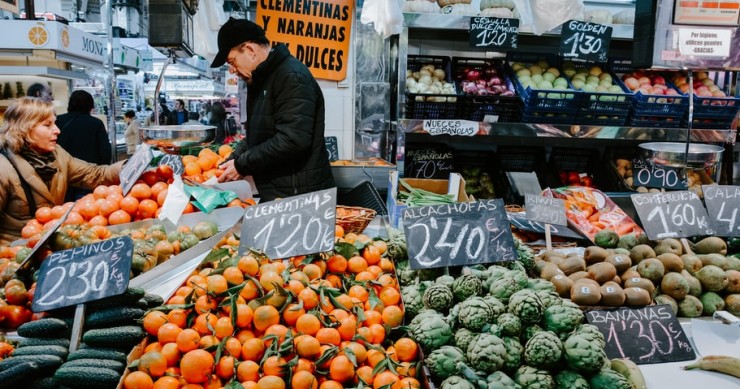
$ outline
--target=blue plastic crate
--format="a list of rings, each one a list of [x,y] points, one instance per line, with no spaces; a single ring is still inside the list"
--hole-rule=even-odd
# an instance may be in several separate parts
[[[666,80],[666,86],[676,91],[678,95],[662,95],[644,94],[640,91],[633,93],[633,103],[632,108],[633,112],[633,116],[665,116],[680,117],[684,115],[688,108],[688,96],[682,95],[679,89],[668,80],[668,77],[664,77]],[[627,59],[613,58],[609,62],[609,68],[617,77],[621,81],[621,76],[626,73],[630,73],[636,70],[632,66],[631,60]],[[625,90],[629,90],[625,84]],[[654,72],[645,72],[648,73],[656,73]]]
[[[559,68],[559,61],[556,56],[548,55],[509,52],[507,56],[507,68],[509,72],[516,91],[520,97],[525,106],[543,112],[560,112],[565,113],[574,111],[579,107],[583,94],[582,92],[574,90],[569,81],[568,83],[569,90],[552,90],[536,89],[523,86],[511,67],[512,62],[534,63],[540,60],[544,60],[548,62],[549,66]]]
[[[583,96],[581,102],[581,109],[596,113],[616,114],[629,114],[631,108],[633,103],[634,95],[615,74],[610,72],[614,84],[619,86],[623,93],[599,92],[583,92]]]

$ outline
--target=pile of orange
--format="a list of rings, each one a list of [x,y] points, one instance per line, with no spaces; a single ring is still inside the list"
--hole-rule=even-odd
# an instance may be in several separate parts
[[[218,177],[224,171],[218,168],[233,151],[230,145],[221,145],[217,153],[209,148],[205,148],[200,151],[197,156],[191,155],[186,155],[182,157],[182,161],[184,168],[183,177],[191,180],[195,182],[204,182],[215,176]]]
[[[347,258],[340,254],[295,257],[285,260],[274,260],[252,253],[242,256],[227,256],[208,267],[194,272],[166,303],[174,309],[149,311],[143,320],[143,327],[150,336],[150,341],[139,361],[137,371],[129,373],[124,380],[125,389],[172,388],[219,388],[236,381],[247,389],[331,389],[357,386],[361,381],[369,388],[420,388],[420,381],[416,378],[420,347],[408,337],[393,339],[389,330],[402,324],[403,311],[393,263],[385,256],[386,244],[361,234],[343,234],[338,230],[338,238],[362,247]]]

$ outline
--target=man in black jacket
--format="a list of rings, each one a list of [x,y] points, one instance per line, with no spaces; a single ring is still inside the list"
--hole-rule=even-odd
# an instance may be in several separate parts
[[[233,154],[233,158],[220,166],[225,172],[218,178],[221,183],[252,175],[262,202],[334,187],[334,181],[324,140],[325,120],[324,97],[318,84],[304,64],[290,54],[286,46],[281,44],[272,47],[262,28],[248,20],[230,18],[220,29],[218,35],[218,53],[210,67],[219,67],[228,62],[230,72],[238,74],[248,85],[247,107],[246,142],[240,143]]]

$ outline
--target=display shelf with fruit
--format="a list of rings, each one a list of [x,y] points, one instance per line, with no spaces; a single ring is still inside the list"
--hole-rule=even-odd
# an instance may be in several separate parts
[[[462,106],[458,100],[459,96],[456,90],[452,77],[451,58],[444,56],[408,56],[405,84],[406,108],[407,116],[413,118],[440,119],[449,119],[462,117]]]
[[[714,72],[711,74],[701,71],[696,73],[693,79],[694,107],[691,128],[731,128],[740,110],[740,98],[734,97],[730,92],[729,75]],[[689,93],[688,75],[684,72],[670,72],[669,79],[685,94]],[[683,118],[683,125],[688,127],[688,111]],[[715,83],[714,79],[723,80],[724,89]]]
[[[559,184],[563,186],[577,186],[594,187],[594,179],[599,169],[599,155],[598,150],[557,147],[553,147],[550,156],[550,165],[554,170],[559,180]]]
[[[570,81],[574,88],[583,92],[576,123],[596,125],[624,125],[628,118],[632,103],[632,94],[616,75],[605,70],[599,65],[595,65],[588,67],[568,61],[562,65],[564,75]]]
[[[452,65],[454,79],[458,84],[458,88],[461,92],[464,108],[463,117],[476,121],[483,121],[487,115],[497,116],[497,122],[514,122],[519,121],[521,114],[521,100],[516,97],[513,85],[505,70],[503,62],[498,60],[458,57],[452,57]]]

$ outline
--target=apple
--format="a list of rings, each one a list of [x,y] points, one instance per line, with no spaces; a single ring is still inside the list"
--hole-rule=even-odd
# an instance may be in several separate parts
[[[529,69],[532,74],[542,74],[543,72],[542,67],[541,67],[537,65],[531,65]]]

